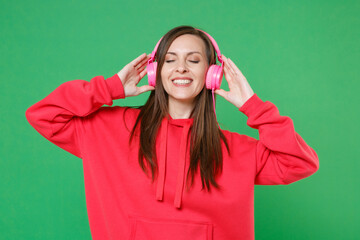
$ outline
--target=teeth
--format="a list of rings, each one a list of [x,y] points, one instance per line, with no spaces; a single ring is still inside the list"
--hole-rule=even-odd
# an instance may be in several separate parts
[[[185,84],[183,85],[190,83],[191,81],[192,80],[184,79],[177,79],[172,81],[176,84]]]

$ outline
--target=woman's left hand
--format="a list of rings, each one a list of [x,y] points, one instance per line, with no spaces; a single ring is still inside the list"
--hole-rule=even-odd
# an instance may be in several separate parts
[[[215,93],[223,97],[238,108],[240,108],[250,97],[254,95],[254,91],[252,89],[244,76],[234,63],[229,59],[222,55],[222,59],[224,60],[224,71],[225,77],[228,83],[229,91],[226,91],[222,89],[215,90]]]

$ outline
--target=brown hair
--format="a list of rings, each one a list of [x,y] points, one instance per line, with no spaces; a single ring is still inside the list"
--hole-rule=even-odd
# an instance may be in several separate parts
[[[205,44],[206,54],[209,65],[216,64],[216,59],[215,50],[209,38],[202,32],[190,26],[179,26],[172,29],[165,34],[158,47],[155,58],[158,64],[156,74],[156,88],[151,93],[146,103],[140,107],[140,112],[132,129],[129,144],[133,138],[137,128],[140,122],[140,146],[138,156],[139,165],[148,176],[146,165],[150,167],[153,182],[158,173],[158,168],[155,147],[155,139],[163,118],[168,116],[168,95],[163,86],[161,78],[161,70],[165,59],[165,55],[171,44],[176,38],[184,34],[190,34],[198,36],[203,40]],[[213,108],[212,92],[204,87],[200,93],[195,98],[195,106],[190,116],[194,119],[191,129],[190,148],[190,165],[187,174],[187,183],[189,179],[189,173],[191,176],[190,188],[193,184],[195,172],[200,165],[202,188],[206,185],[207,190],[210,191],[210,184],[219,189],[220,187],[215,180],[216,176],[222,172],[223,162],[223,157],[221,144],[221,140],[223,141],[229,154],[228,142],[218,126]]]

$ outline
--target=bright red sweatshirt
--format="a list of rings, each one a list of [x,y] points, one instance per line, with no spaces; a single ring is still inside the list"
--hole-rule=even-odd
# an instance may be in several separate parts
[[[112,105],[114,100],[125,97],[122,84],[117,74],[107,79],[101,76],[93,77],[90,82],[83,80],[74,80],[63,83],[47,96],[27,109],[26,117],[30,124],[44,137],[61,148],[82,159],[83,164],[86,201],[92,239],[130,239],[215,240],[254,239],[254,185],[268,185],[289,184],[309,176],[318,170],[319,164],[317,153],[295,132],[292,119],[286,116],[281,116],[276,106],[269,101],[263,102],[255,93],[239,110],[248,117],[247,124],[251,127],[259,130],[259,140],[240,134],[222,130],[228,141],[230,149],[230,156],[223,145],[223,170],[216,182],[223,188],[219,190],[212,188],[210,193],[201,189],[202,185],[199,170],[195,176],[194,184],[188,192],[185,187],[186,174],[189,164],[189,138],[187,138],[193,119],[163,119],[156,141],[156,150],[158,158],[159,176],[153,184],[140,167],[138,161],[139,137],[135,137],[133,144],[129,146],[129,135],[140,110]]]

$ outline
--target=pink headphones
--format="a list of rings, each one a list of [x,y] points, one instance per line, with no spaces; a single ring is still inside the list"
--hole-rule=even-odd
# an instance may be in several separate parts
[[[199,29],[195,29],[204,33],[208,36],[212,43],[216,51],[217,56],[218,60],[221,64],[221,66],[213,64],[209,68],[206,75],[206,88],[212,90],[214,90],[219,89],[222,81],[223,71],[224,65],[223,60],[222,60],[220,51],[216,42],[209,34]],[[155,86],[156,82],[156,78],[157,62],[154,62],[158,46],[160,43],[163,37],[157,42],[157,43],[148,61],[147,68],[148,82],[150,86]]]

